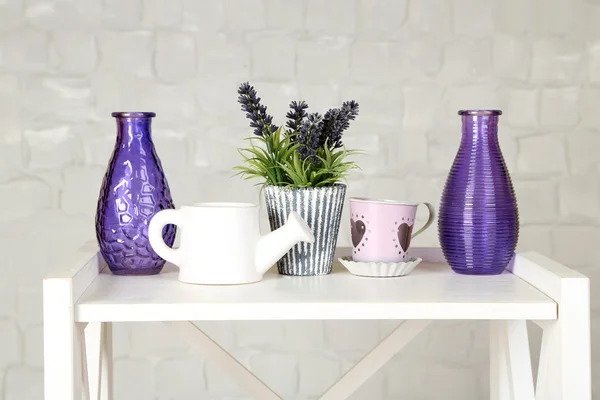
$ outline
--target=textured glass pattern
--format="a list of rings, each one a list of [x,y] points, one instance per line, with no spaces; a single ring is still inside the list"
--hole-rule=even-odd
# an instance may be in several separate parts
[[[504,270],[513,255],[518,239],[519,225],[517,203],[510,177],[498,143],[497,128],[500,111],[484,110],[459,111],[462,116],[462,138],[459,149],[446,182],[441,201],[438,223],[439,239],[445,258],[454,271],[464,274],[483,275],[499,274]]]
[[[166,262],[156,254],[151,247],[148,238],[148,226],[152,217],[161,210],[174,207],[169,188],[151,137],[151,119],[155,113],[112,113],[117,122],[117,140],[100,191],[96,217],[96,233],[101,253],[113,274],[124,275],[146,275],[159,273]],[[176,227],[168,224],[163,231],[163,239],[171,247],[175,239]]]

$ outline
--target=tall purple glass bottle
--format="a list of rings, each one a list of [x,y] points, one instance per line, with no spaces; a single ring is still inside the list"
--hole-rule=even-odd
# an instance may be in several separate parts
[[[156,113],[149,112],[116,112],[111,115],[117,119],[117,140],[100,190],[96,218],[96,234],[101,253],[113,273],[119,275],[150,275],[159,273],[166,262],[156,254],[151,247],[148,238],[148,226],[152,217],[161,210],[174,207],[169,187],[151,137],[151,122]],[[168,224],[163,231],[163,239],[171,247],[175,239],[176,227]]]
[[[464,110],[458,112],[462,119],[462,138],[459,149],[446,182],[440,205],[438,224],[439,238],[442,250],[447,261],[456,273],[473,275],[493,275],[502,273],[513,255],[518,239],[519,225],[517,203],[511,180],[500,149],[497,135],[498,121],[501,111],[497,110]]]

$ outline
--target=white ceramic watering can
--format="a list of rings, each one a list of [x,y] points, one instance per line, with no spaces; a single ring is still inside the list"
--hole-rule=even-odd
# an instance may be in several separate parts
[[[180,268],[179,280],[186,283],[203,284],[242,284],[260,281],[267,270],[299,241],[314,243],[314,235],[305,221],[296,212],[291,212],[284,226],[264,236],[259,235],[258,205],[248,203],[199,203],[174,210],[170,209],[162,210],[152,218],[148,231],[150,244],[157,254]],[[181,228],[180,247],[175,249],[168,247],[164,242],[162,236],[163,227],[168,224],[174,224]]]

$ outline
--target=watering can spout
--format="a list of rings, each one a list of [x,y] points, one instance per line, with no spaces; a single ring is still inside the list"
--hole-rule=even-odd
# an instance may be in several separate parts
[[[296,212],[292,211],[289,215],[286,223],[280,228],[261,237],[257,245],[256,252],[255,261],[258,271],[262,276],[272,266],[296,244],[300,242],[314,243],[315,238],[309,226]]]

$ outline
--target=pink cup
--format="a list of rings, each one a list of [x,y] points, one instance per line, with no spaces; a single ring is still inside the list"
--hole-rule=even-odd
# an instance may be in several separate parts
[[[408,260],[407,254],[411,240],[430,226],[435,218],[435,210],[431,204],[425,202],[421,203],[413,203],[360,197],[350,197],[351,229],[353,248],[352,256],[354,261],[363,262],[403,262]],[[414,233],[412,233],[415,221],[417,209],[420,204],[425,205],[429,211],[429,217],[424,226]]]

